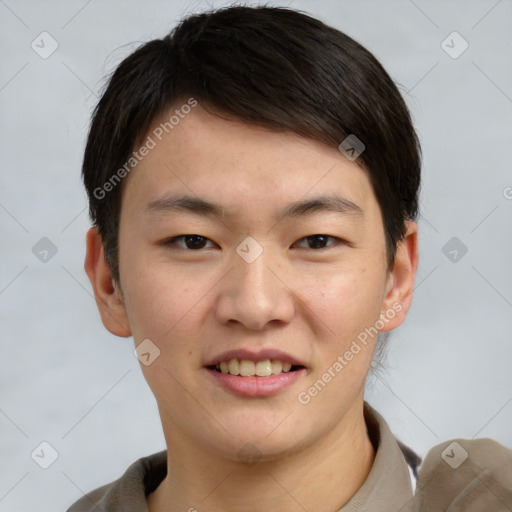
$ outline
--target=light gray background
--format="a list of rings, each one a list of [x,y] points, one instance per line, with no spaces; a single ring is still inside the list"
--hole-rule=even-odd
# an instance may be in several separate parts
[[[103,329],[83,266],[85,233],[89,223],[80,176],[81,160],[91,112],[105,75],[141,42],[166,34],[183,14],[226,2],[150,1],[28,1],[0,0],[0,131],[0,223],[2,236],[0,278],[0,512],[64,510],[85,492],[116,478],[137,458],[165,448],[155,401],[132,354],[133,340],[115,338]],[[381,412],[397,436],[423,456],[432,445],[454,437],[491,437],[512,448],[512,379],[511,364],[512,262],[512,176],[510,160],[512,125],[512,4],[510,0],[450,1],[298,1],[272,3],[303,9],[349,34],[373,52],[406,94],[424,150],[420,229],[420,263],[413,306],[405,324],[390,337],[388,371],[369,382],[367,400]],[[43,441],[50,442],[60,456],[46,471],[32,461],[31,452]],[[30,46],[42,31],[48,31],[60,46],[48,59],[42,59]],[[457,60],[449,56],[440,45],[452,31],[458,31],[470,46]],[[57,254],[44,264],[31,251],[40,238],[47,237],[59,248]],[[454,263],[441,250],[454,235],[468,248],[468,253]]]

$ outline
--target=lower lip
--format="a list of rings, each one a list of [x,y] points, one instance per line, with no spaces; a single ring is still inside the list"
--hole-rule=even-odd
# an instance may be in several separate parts
[[[227,374],[207,368],[205,368],[208,374],[219,384],[225,389],[240,396],[253,397],[261,397],[275,395],[293,384],[307,372],[305,368],[276,375],[265,377],[244,377]]]

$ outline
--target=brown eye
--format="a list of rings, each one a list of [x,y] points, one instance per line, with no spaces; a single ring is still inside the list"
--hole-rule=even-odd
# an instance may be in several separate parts
[[[204,249],[206,243],[209,239],[200,235],[194,234],[187,234],[174,237],[168,240],[164,245],[177,245],[183,249],[196,250]],[[180,240],[183,239],[185,247],[176,243],[176,241]]]
[[[326,245],[327,240],[330,239],[341,242],[343,241],[339,238],[328,235],[320,234],[316,234],[301,238],[298,242],[305,241],[309,247],[304,247],[307,249],[324,249],[330,247],[335,244]]]

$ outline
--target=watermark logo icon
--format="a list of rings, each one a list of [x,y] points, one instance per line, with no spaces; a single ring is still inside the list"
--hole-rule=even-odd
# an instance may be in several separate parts
[[[251,263],[255,261],[263,252],[263,247],[251,236],[247,237],[240,243],[236,249],[236,251],[247,263]]]
[[[43,31],[33,40],[31,44],[31,48],[43,59],[48,59],[57,49],[59,45],[57,41],[47,32]]]
[[[49,442],[43,441],[32,451],[31,456],[35,463],[39,465],[43,469],[47,469],[58,459],[59,455],[57,451]]]
[[[160,355],[160,350],[156,344],[149,339],[144,339],[134,350],[134,355],[144,366],[148,366],[152,364]]]
[[[457,237],[452,237],[442,248],[443,254],[453,263],[458,263],[465,255],[468,251],[468,247]]]
[[[257,462],[262,457],[262,453],[253,443],[247,443],[238,451],[237,455],[238,459],[247,465],[251,466]]]
[[[55,256],[58,250],[56,245],[47,237],[42,237],[32,248],[32,252],[42,263],[46,263]]]
[[[365,145],[355,134],[351,134],[343,140],[339,145],[338,148],[343,155],[348,159],[352,161],[356,160],[365,150]]]
[[[468,458],[468,453],[458,442],[454,441],[440,454],[444,461],[453,468],[451,469],[456,469],[461,466],[464,461]]]
[[[469,46],[468,42],[463,38],[461,34],[456,31],[452,31],[441,43],[441,48],[453,59],[457,59],[466,51]]]

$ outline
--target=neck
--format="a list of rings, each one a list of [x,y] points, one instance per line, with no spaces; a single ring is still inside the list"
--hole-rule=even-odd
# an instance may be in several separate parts
[[[166,434],[169,472],[156,491],[148,496],[149,512],[193,512],[196,508],[202,512],[252,512],[262,510],[270,512],[295,512],[300,509],[315,512],[335,511],[346,504],[362,485],[370,472],[375,456],[372,444],[367,434],[363,413],[363,401],[345,414],[343,421],[317,442],[282,459],[248,464],[222,458],[193,443],[191,439],[164,428]]]

